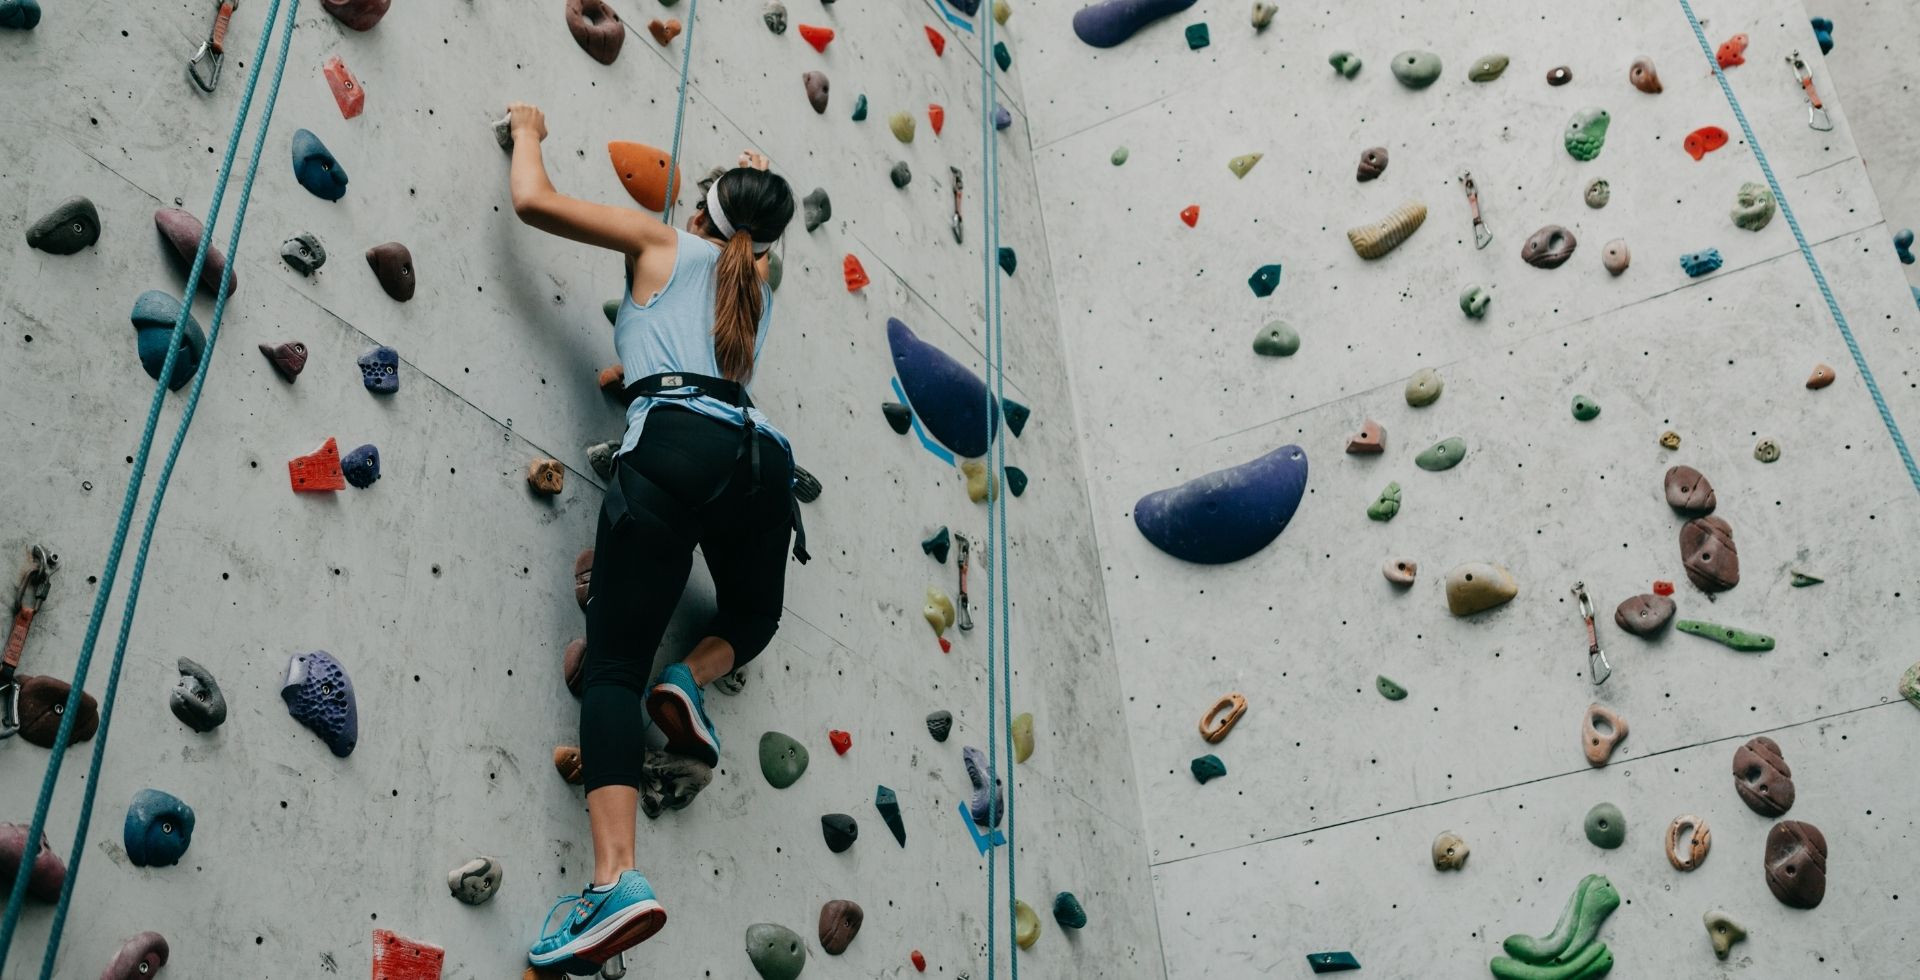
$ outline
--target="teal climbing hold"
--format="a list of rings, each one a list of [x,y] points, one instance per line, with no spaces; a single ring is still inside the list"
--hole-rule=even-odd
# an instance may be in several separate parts
[[[1110,161],[1112,165],[1117,167],[1125,164],[1129,158],[1130,154],[1128,148],[1123,146],[1115,149],[1110,156]]]
[[[801,974],[806,962],[805,945],[800,936],[784,926],[766,923],[750,925],[746,931],[746,951],[753,966],[763,980],[794,980]]]
[[[1616,849],[1624,843],[1627,830],[1625,818],[1618,806],[1610,802],[1602,802],[1593,806],[1584,818],[1584,831],[1591,844],[1604,849]]]
[[[1404,687],[1383,675],[1376,675],[1376,691],[1383,697],[1391,701],[1399,701],[1407,697],[1408,693]]]
[[[946,564],[950,552],[951,538],[949,529],[943,525],[936,533],[921,542],[923,553],[934,558],[942,564]]]
[[[190,846],[195,820],[194,810],[176,796],[156,789],[146,788],[136,793],[128,808],[124,825],[123,842],[128,859],[138,867],[163,867],[175,865]]]
[[[1717,248],[1710,248],[1701,251],[1683,254],[1679,261],[1683,270],[1689,277],[1696,278],[1707,275],[1721,268],[1724,260]]]
[[[1008,276],[1014,275],[1017,265],[1017,256],[1011,247],[1001,246],[998,252],[998,264]]]
[[[1407,88],[1417,90],[1426,88],[1440,76],[1442,69],[1441,59],[1435,53],[1419,50],[1402,51],[1395,56],[1390,69],[1397,80]]]
[[[1008,428],[1016,438],[1020,437],[1032,411],[1026,406],[1011,399],[1002,397],[1001,401],[1002,411]]]
[[[1463,459],[1466,452],[1466,446],[1462,438],[1457,436],[1445,439],[1422,451],[1416,458],[1415,462],[1421,469],[1436,472],[1451,469]]]
[[[1028,476],[1022,469],[1012,466],[1008,466],[1003,470],[1007,487],[1013,496],[1018,497],[1022,495],[1028,484]]]
[[[1277,288],[1281,279],[1282,267],[1279,263],[1261,266],[1248,280],[1249,285],[1256,296],[1264,298],[1270,296]]]
[[[1459,304],[1463,313],[1469,317],[1478,319],[1484,317],[1491,302],[1491,294],[1484,286],[1476,285],[1471,285],[1461,292],[1459,299]]]
[[[993,56],[996,64],[1001,71],[1006,71],[1010,69],[1011,61],[1010,51],[1003,41],[996,41],[993,51]]]
[[[1342,50],[1333,52],[1328,59],[1329,64],[1335,68],[1336,72],[1349,79],[1353,78],[1361,70],[1362,60],[1354,53]]]
[[[291,145],[294,174],[299,183],[316,196],[329,201],[338,201],[343,197],[348,183],[347,171],[335,159],[316,135],[307,129],[298,129],[293,136]]]
[[[1209,754],[1192,760],[1190,767],[1193,775],[1200,783],[1204,784],[1210,780],[1224,776],[1227,772],[1226,766],[1217,756]]]
[[[894,791],[883,785],[878,785],[874,804],[902,848],[906,846],[907,833],[903,821],[897,795]]]
[[[1070,892],[1063,891],[1057,895],[1053,905],[1053,913],[1056,920],[1063,928],[1074,929],[1084,928],[1089,920],[1079,900]]]
[[[868,100],[866,95],[864,93],[857,95],[851,117],[852,121],[858,122],[867,119],[868,115]]]
[[[1210,43],[1210,33],[1206,23],[1200,22],[1188,26],[1185,30],[1185,37],[1190,50],[1196,50],[1207,47]]]
[[[1315,974],[1350,971],[1361,969],[1360,964],[1351,952],[1342,951],[1307,954],[1310,967]]]
[[[40,20],[41,10],[36,0],[0,0],[0,28],[23,30],[32,30]]]
[[[163,368],[175,323],[182,310],[181,301],[162,291],[150,290],[138,297],[131,312],[132,323],[135,330],[138,354],[144,368],[150,377],[158,379]],[[168,389],[177,391],[188,383],[198,367],[206,342],[202,329],[189,311],[182,332],[181,347],[172,372],[167,381]]]

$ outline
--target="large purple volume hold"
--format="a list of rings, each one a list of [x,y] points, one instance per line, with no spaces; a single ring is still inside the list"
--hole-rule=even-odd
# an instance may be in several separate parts
[[[1186,10],[1194,5],[1195,0],[1104,0],[1079,10],[1073,17],[1073,30],[1082,41],[1094,47],[1108,48],[1120,45],[1152,21]]]
[[[1149,542],[1174,557],[1201,564],[1222,564],[1241,560],[1264,548],[1286,528],[1304,495],[1309,465],[1303,448],[1289,444],[1250,462],[1200,476],[1182,485],[1145,495],[1133,507],[1136,525]]]
[[[989,433],[1000,425],[997,405],[989,412],[986,384],[964,365],[936,347],[918,338],[901,320],[889,318],[888,337],[896,372],[913,410],[932,437],[962,457],[984,457],[989,447]]]
[[[291,656],[281,694],[293,718],[319,735],[337,757],[349,756],[357,743],[357,705],[351,682],[341,664],[324,650]]]

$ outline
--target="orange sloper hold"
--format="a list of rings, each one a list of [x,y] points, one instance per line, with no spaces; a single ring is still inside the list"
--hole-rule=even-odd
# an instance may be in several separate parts
[[[936,136],[940,134],[944,124],[945,113],[943,107],[938,104],[930,104],[928,110],[928,117],[932,128]]]
[[[798,26],[798,34],[819,53],[824,53],[827,47],[835,39],[835,32],[829,28],[803,24]]]
[[[843,269],[847,289],[850,293],[859,291],[870,284],[870,279],[857,257],[850,253],[845,256],[843,263]]]
[[[329,437],[320,449],[309,455],[294,458],[288,462],[292,489],[297,492],[318,492],[343,490],[347,486],[341,468],[341,459],[335,438]]]
[[[944,35],[932,26],[926,26],[925,30],[927,37],[935,52],[936,56],[943,56],[946,41]]]
[[[642,207],[652,211],[664,211],[668,199],[677,197],[681,176],[667,152],[641,143],[626,141],[611,141],[608,145],[609,154],[617,175],[628,192]]]
[[[445,956],[444,949],[436,945],[405,938],[389,930],[375,929],[372,974],[375,980],[440,980]]]

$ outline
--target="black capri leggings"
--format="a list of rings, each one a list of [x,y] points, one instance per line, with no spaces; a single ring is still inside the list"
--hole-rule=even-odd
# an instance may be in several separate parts
[[[662,638],[684,590],[696,543],[701,549],[715,586],[717,611],[705,634],[726,640],[734,649],[736,669],[760,654],[775,633],[781,613],[791,527],[791,457],[769,436],[761,435],[759,481],[754,481],[749,455],[740,453],[743,432],[737,427],[672,405],[651,409],[636,447],[615,464],[643,477],[692,510],[701,526],[697,533],[657,515],[630,492],[625,499],[632,518],[612,527],[603,508],[599,520],[586,620],[588,637],[580,734],[584,777],[588,791],[606,785],[639,786],[646,748],[643,736],[646,694]]]

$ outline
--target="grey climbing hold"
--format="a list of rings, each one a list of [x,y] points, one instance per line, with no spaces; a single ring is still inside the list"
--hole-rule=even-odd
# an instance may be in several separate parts
[[[20,30],[31,30],[39,23],[41,11],[37,0],[0,0],[0,28]]]
[[[1599,416],[1601,409],[1598,403],[1586,395],[1576,395],[1572,402],[1571,410],[1574,418],[1579,421],[1591,421]]]
[[[1408,693],[1406,689],[1397,683],[1383,675],[1377,675],[1375,681],[1376,690],[1383,697],[1391,701],[1400,701],[1407,697]]]
[[[1276,4],[1265,0],[1255,0],[1252,6],[1250,21],[1256,32],[1264,31],[1271,23],[1278,9]]]
[[[1604,208],[1610,201],[1610,183],[1603,178],[1596,178],[1587,185],[1583,195],[1585,203],[1591,208],[1597,209]]]
[[[1467,317],[1478,319],[1484,317],[1491,302],[1491,293],[1483,286],[1477,284],[1469,286],[1460,293],[1459,304],[1462,311]]]
[[[169,708],[176,717],[194,731],[203,733],[215,729],[226,720],[227,705],[222,692],[211,673],[195,661],[181,656],[176,662],[180,677],[169,698]]]
[[[943,565],[947,562],[950,546],[950,533],[948,528],[943,525],[938,532],[921,542],[923,553],[934,558]]]
[[[1276,320],[1265,326],[1256,336],[1253,342],[1254,353],[1264,356],[1279,357],[1290,356],[1298,351],[1300,344],[1300,336],[1290,325],[1283,321]]]
[[[1020,437],[1031,414],[1031,410],[1026,406],[1011,399],[1003,397],[1001,401],[1002,413],[1008,428],[1016,438]]]
[[[713,769],[703,761],[683,756],[664,750],[648,752],[641,770],[640,801],[642,810],[649,819],[657,819],[664,811],[685,809],[712,781]]]
[[[1249,278],[1248,282],[1250,287],[1256,296],[1263,298],[1270,296],[1277,288],[1282,274],[1282,266],[1277,263],[1262,266]]]
[[[1084,928],[1089,920],[1078,898],[1070,892],[1063,891],[1057,894],[1053,904],[1053,914],[1056,920],[1063,928],[1072,929]]]
[[[1609,802],[1602,802],[1592,807],[1585,816],[1584,829],[1587,839],[1595,846],[1605,849],[1616,849],[1624,843],[1627,831],[1626,822],[1620,808]]]
[[[56,255],[70,255],[97,243],[101,230],[100,218],[94,204],[88,198],[77,196],[63,201],[29,227],[26,233],[26,240],[30,247]],[[4,7],[0,5],[0,18],[4,18]],[[34,6],[35,16],[37,20],[38,8]]]
[[[1003,473],[1007,488],[1016,497],[1020,497],[1028,485],[1029,479],[1026,473],[1021,468],[1013,466],[1005,466]]]
[[[798,934],[783,926],[766,923],[750,925],[746,931],[746,952],[753,966],[763,980],[796,980],[804,968],[806,961],[804,942]]]
[[[911,182],[912,176],[910,166],[904,161],[899,161],[891,168],[889,176],[892,183],[896,188],[905,188]]]
[[[830,198],[824,189],[817,187],[803,198],[803,212],[805,227],[808,232],[813,231],[830,219],[832,211]]]
[[[962,753],[963,763],[970,785],[968,812],[975,824],[983,828],[997,827],[1005,813],[1002,782],[984,753],[976,747],[965,746]]]
[[[1698,278],[1709,274],[1721,268],[1724,260],[1717,248],[1710,248],[1696,252],[1683,254],[1679,261],[1683,270],[1689,277]]]
[[[1727,958],[1733,945],[1747,938],[1747,931],[1725,911],[1716,909],[1703,913],[1703,921],[1708,933],[1710,942],[1717,958],[1723,960]]]
[[[1115,149],[1110,156],[1110,161],[1113,166],[1121,166],[1125,164],[1130,156],[1128,148],[1122,146]]]
[[[883,785],[879,785],[876,790],[875,805],[893,835],[902,847],[906,846],[907,834],[902,817],[897,795],[894,791]]]
[[[1423,368],[1416,372],[1409,380],[1405,388],[1405,400],[1410,407],[1422,407],[1433,404],[1441,395],[1444,388],[1444,381],[1433,368]]]
[[[343,197],[348,183],[347,171],[335,159],[316,135],[307,129],[299,129],[293,135],[291,145],[291,157],[296,180],[313,195],[329,201],[338,201]]]
[[[1401,504],[1401,488],[1397,482],[1391,482],[1382,491],[1374,503],[1368,507],[1367,514],[1370,519],[1382,522],[1391,521],[1397,514]]]
[[[807,769],[809,758],[808,750],[792,737],[776,731],[767,731],[760,739],[758,753],[762,772],[768,783],[777,789],[785,789],[797,782]]]
[[[610,479],[613,473],[615,460],[620,448],[621,440],[612,440],[586,447],[586,454],[591,469],[602,479]]]
[[[283,242],[280,252],[283,261],[301,275],[309,276],[325,263],[327,256],[326,251],[315,235],[303,232]]]
[[[1190,763],[1190,769],[1193,775],[1200,783],[1204,784],[1213,779],[1226,775],[1227,769],[1225,765],[1217,756],[1209,754],[1195,759]]]
[[[181,302],[169,294],[150,289],[137,298],[131,313],[131,320],[136,333],[138,355],[148,376],[158,379],[164,366],[174,326],[183,309]],[[198,367],[206,343],[204,334],[196,319],[188,311],[182,332],[180,349],[167,383],[168,389],[177,391],[190,381]]]
[[[1351,79],[1361,70],[1362,60],[1352,52],[1341,50],[1329,54],[1328,63],[1341,75],[1346,78]]]
[[[912,412],[906,405],[894,402],[884,402],[882,406],[883,415],[890,428],[898,434],[904,435],[910,431],[912,424]]]
[[[503,867],[496,858],[482,856],[470,860],[449,872],[447,882],[452,896],[464,904],[477,906],[491,901],[502,883],[504,874]]]
[[[810,105],[817,114],[824,114],[829,104],[830,82],[823,72],[816,70],[810,70],[803,73],[803,85]]]
[[[768,0],[763,7],[763,21],[768,29],[776,35],[784,34],[788,26],[787,11],[781,0]]]
[[[864,121],[868,116],[868,97],[863,93],[857,95],[851,116],[851,120],[857,122]]]
[[[1435,53],[1419,50],[1408,50],[1395,55],[1392,64],[1392,73],[1399,82],[1410,89],[1418,90],[1430,86],[1441,75],[1442,67],[1440,58]]]
[[[822,834],[828,847],[833,853],[842,853],[851,848],[858,838],[858,824],[852,816],[842,813],[826,814],[821,817]]]
[[[1495,53],[1478,59],[1468,73],[1469,80],[1476,83],[1490,82],[1500,77],[1511,62],[1507,55]]]
[[[767,255],[768,267],[767,280],[770,290],[777,292],[783,277],[783,261],[778,251],[770,251]]]
[[[929,714],[926,719],[926,724],[930,734],[937,742],[944,743],[950,734],[953,722],[953,717],[950,711],[940,710]]]
[[[1470,562],[1456,567],[1447,573],[1445,585],[1449,611],[1456,616],[1467,616],[1503,605],[1518,595],[1519,587],[1511,573],[1503,567],[1485,562]]]
[[[1610,115],[1604,108],[1590,107],[1578,111],[1570,120],[1565,132],[1563,143],[1568,154],[1581,161],[1590,161],[1596,158],[1603,149],[1610,122]]]
[[[1735,225],[1746,230],[1758,232],[1768,225],[1775,214],[1776,202],[1773,193],[1766,185],[1754,182],[1746,182],[1739,188],[1735,206],[1730,212],[1730,217]]]
[[[1417,466],[1424,470],[1438,472],[1453,468],[1463,459],[1467,449],[1463,439],[1457,436],[1444,439],[1418,454],[1415,461]]]
[[[823,488],[817,479],[812,474],[796,464],[793,468],[794,474],[793,495],[803,503],[810,503],[819,498]]]

